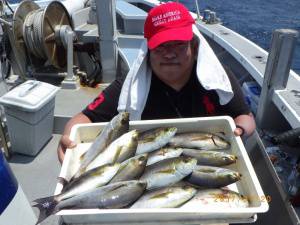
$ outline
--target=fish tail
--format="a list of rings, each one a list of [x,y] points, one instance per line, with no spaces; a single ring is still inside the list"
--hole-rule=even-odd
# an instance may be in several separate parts
[[[63,187],[64,189],[69,182],[65,179],[66,178],[61,177],[57,177],[58,184],[59,183],[61,183]]]
[[[37,207],[39,210],[40,211],[38,220],[36,224],[36,225],[40,223],[44,220],[49,216],[56,213],[58,210],[56,209],[56,205],[59,203],[55,200],[55,196],[49,196],[51,197],[40,198],[33,201],[34,202],[38,204],[32,205],[33,207]]]

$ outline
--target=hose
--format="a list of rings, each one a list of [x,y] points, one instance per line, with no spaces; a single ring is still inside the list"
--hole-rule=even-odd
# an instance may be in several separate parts
[[[275,144],[284,144],[288,145],[292,147],[295,147],[300,146],[300,128],[296,128],[287,131],[275,136],[272,138],[272,142]]]

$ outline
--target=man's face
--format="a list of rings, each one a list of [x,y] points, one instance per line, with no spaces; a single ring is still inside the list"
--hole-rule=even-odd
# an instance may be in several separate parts
[[[162,81],[175,89],[180,90],[186,83],[188,81],[192,71],[193,65],[196,57],[197,45],[193,43],[197,41],[171,41],[163,43],[154,49],[150,50],[150,62],[152,69],[158,77]]]

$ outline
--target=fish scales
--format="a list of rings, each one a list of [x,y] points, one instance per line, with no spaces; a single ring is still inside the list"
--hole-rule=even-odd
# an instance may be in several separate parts
[[[142,133],[139,138],[136,154],[140,154],[148,152],[151,152],[160,148],[166,145],[169,141],[175,134],[177,132],[177,128],[175,127],[168,127],[166,128],[160,127],[154,129],[148,130]]]
[[[214,150],[227,149],[230,147],[230,143],[220,136],[216,135],[216,134],[197,132],[184,132],[186,133],[182,133],[176,134],[174,137],[173,136],[169,142],[169,145],[174,147],[191,148],[195,148],[203,150]]]
[[[177,207],[181,205],[190,199],[196,194],[197,190],[194,188],[190,186],[174,186],[170,187],[167,187],[147,192],[134,203],[131,207],[132,208],[173,208]]]
[[[236,162],[237,158],[235,155],[219,151],[214,151],[202,150],[194,149],[182,148],[183,152],[182,155],[183,155],[195,158],[197,159],[197,163],[201,165],[216,166],[224,166],[232,164]]]
[[[241,179],[241,174],[237,172],[230,169],[217,167],[207,166],[203,166],[197,165],[189,176],[185,178],[185,182],[186,181],[194,185],[200,186],[201,187],[218,188],[223,187],[238,181]]]
[[[100,153],[113,141],[129,130],[129,113],[127,112],[121,112],[116,116],[107,124],[96,138],[85,154],[83,154],[80,158],[80,166],[77,172],[74,177],[77,177],[81,175],[86,169],[86,168],[97,156]]]
[[[179,157],[175,158],[172,158],[168,159],[158,162],[146,167],[145,171],[141,178],[139,179],[142,180],[147,181],[147,189],[152,189],[156,188],[163,187],[173,184],[181,180],[185,177],[189,175],[193,170],[196,165],[196,159],[189,157]]]
[[[138,142],[138,136],[139,134],[137,130],[133,130],[131,131],[126,133],[121,136],[114,141],[102,152],[87,166],[86,170],[89,170],[97,166],[103,165],[108,163],[121,162],[122,162],[131,157],[135,155],[136,150]]]
[[[148,155],[147,153],[143,153],[145,154],[138,155],[127,160],[122,163],[117,173],[110,182],[111,183],[129,180],[138,179],[140,178],[145,169],[148,157]]]

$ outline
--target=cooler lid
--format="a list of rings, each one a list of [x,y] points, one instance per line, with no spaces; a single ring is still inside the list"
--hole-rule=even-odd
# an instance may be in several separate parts
[[[55,95],[59,88],[55,86],[41,81],[29,80],[19,85],[4,95],[0,99],[0,104],[3,104],[4,106],[8,106],[12,109],[14,107],[24,111],[36,111],[38,110],[56,96]]]

